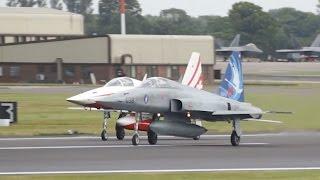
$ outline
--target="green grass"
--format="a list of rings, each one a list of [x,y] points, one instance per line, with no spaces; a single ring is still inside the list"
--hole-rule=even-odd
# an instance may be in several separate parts
[[[293,171],[287,172],[289,171],[273,172],[260,172],[238,172],[208,173],[160,173],[128,174],[108,174],[86,175],[50,175],[28,176],[0,176],[0,179],[7,180],[28,180],[30,179],[35,180],[39,180],[70,179],[82,180],[91,179],[106,179],[110,180],[115,179],[145,180],[164,180],[162,179],[171,180],[191,180],[198,179],[196,180],[213,179],[220,179],[229,180],[233,179],[242,180],[252,179],[267,180],[271,179],[276,180],[302,180],[306,179],[311,180],[320,180],[320,171]]]
[[[13,93],[0,94],[1,101],[18,101],[18,124],[7,127],[0,127],[0,136],[21,136],[44,135],[65,135],[69,129],[75,130],[82,134],[99,134],[101,130],[102,118],[102,112],[93,111],[70,110],[66,108],[73,105],[65,101],[66,98],[71,96],[71,94],[52,94],[42,93],[38,94],[32,93]],[[277,87],[272,87],[273,91],[266,93],[246,93],[246,100],[259,107],[265,110],[294,111],[293,115],[266,115],[263,119],[280,120],[285,124],[274,124],[258,122],[243,122],[243,131],[247,133],[262,132],[300,131],[320,131],[320,112],[319,108],[320,96],[320,85],[300,85],[298,86],[290,86],[277,89]],[[215,123],[205,122],[204,124],[210,133],[229,133],[231,130],[231,125],[224,122]],[[109,124],[109,132],[114,133],[115,118],[117,114],[113,113],[113,118]],[[306,89],[307,93],[303,93]],[[268,86],[263,86],[267,88]]]

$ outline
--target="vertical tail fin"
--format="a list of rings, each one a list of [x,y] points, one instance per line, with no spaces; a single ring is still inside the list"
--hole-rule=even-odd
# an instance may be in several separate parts
[[[238,34],[237,34],[231,43],[229,47],[238,47],[240,43],[240,36],[242,35]]]
[[[320,47],[320,34],[318,34],[316,38],[313,42],[311,46],[312,47]]]
[[[182,80],[182,84],[185,85],[199,89],[202,89],[203,87],[203,83],[202,85],[203,80],[202,71],[202,64],[200,58],[200,54],[196,52],[193,52],[190,59],[184,75]]]
[[[244,91],[243,76],[241,60],[241,54],[238,52],[233,52],[231,56],[230,55],[230,60],[227,68],[225,74],[224,78],[221,83],[219,89],[219,95],[228,98],[242,102],[244,101]]]

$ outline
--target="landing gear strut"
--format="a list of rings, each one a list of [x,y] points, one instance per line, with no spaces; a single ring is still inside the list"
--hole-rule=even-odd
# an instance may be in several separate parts
[[[103,118],[103,129],[101,133],[101,140],[103,141],[107,141],[108,137],[107,130],[107,123],[111,116],[110,117],[110,112],[104,111]]]
[[[132,138],[132,144],[136,146],[139,145],[140,141],[139,134],[138,129],[139,131],[138,125],[139,127],[139,121],[141,120],[142,116],[142,114],[140,113],[136,113],[135,116],[135,121],[134,130],[135,132]]]
[[[116,136],[118,140],[123,140],[125,136],[125,129],[121,126],[117,124],[116,124],[115,128],[116,132]],[[124,113],[121,112],[118,118],[119,119],[126,116],[128,114]]]
[[[231,138],[230,138],[232,146],[239,146],[240,142],[240,137],[242,133],[240,127],[240,119],[234,119],[232,122],[233,128],[232,135],[231,133]]]

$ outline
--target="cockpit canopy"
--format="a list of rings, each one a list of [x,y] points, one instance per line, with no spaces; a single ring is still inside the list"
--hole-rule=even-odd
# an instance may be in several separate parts
[[[134,83],[132,79],[127,77],[121,77],[113,79],[104,85],[104,87],[122,86],[134,86]]]
[[[148,78],[146,81],[142,82],[141,86],[139,87],[143,87],[146,88],[144,87],[155,88],[174,88],[176,87],[173,82],[169,80],[164,78],[158,77],[154,77],[152,78]]]

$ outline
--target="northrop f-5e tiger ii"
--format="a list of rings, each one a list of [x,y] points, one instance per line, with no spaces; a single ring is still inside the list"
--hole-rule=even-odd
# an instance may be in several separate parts
[[[238,146],[240,142],[241,133],[240,122],[243,120],[255,120],[259,121],[265,112],[251,104],[244,102],[244,90],[242,69],[241,60],[241,54],[238,52],[233,52],[223,80],[219,89],[219,94],[216,94],[190,87],[168,79],[160,77],[154,77],[146,79],[139,87],[126,91],[108,96],[98,97],[91,99],[102,107],[106,107],[115,109],[119,109],[136,112],[135,133],[132,138],[132,145],[139,145],[138,125],[141,119],[142,113],[151,113],[163,117],[159,121],[159,117],[150,124],[150,130],[161,135],[171,135],[181,137],[193,138],[204,134],[207,130],[203,127],[190,122],[194,119],[212,122],[221,121],[226,121],[231,123],[233,128],[231,135],[231,145]]]

